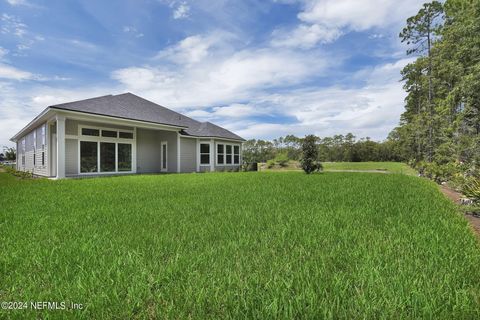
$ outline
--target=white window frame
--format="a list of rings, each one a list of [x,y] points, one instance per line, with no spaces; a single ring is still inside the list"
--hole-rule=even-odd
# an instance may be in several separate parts
[[[241,159],[240,161],[241,149],[241,145],[236,144],[231,147],[233,148],[232,151],[233,152],[232,161],[233,165],[240,165]],[[235,147],[238,147],[239,150],[238,155],[238,161],[239,162],[235,163]]]
[[[241,144],[237,144],[227,143],[222,142],[220,143],[216,143],[215,156],[216,157],[215,162],[217,166],[236,166],[240,165],[241,161]],[[218,149],[218,145],[223,145],[223,151],[224,149],[223,155],[224,155],[223,159],[223,163],[219,163],[218,160],[218,154],[219,156]],[[235,155],[234,150],[235,146],[238,146],[239,150],[239,162],[235,164]],[[227,164],[227,146],[231,146],[231,153],[229,154],[231,157],[231,162]]]
[[[168,172],[168,142],[166,141],[161,141],[160,158],[160,171],[163,172]],[[165,161],[166,166],[167,167],[163,168],[163,146],[167,147],[166,148],[166,157]]]
[[[199,162],[200,166],[210,166],[210,165],[212,162],[212,157],[211,153],[212,145],[210,142],[204,142],[200,141],[199,144]],[[209,158],[209,160],[208,164],[203,163],[203,165],[201,161],[201,156],[203,155],[207,155],[208,153]],[[202,144],[209,145],[209,152],[207,153],[203,153],[201,151],[201,146]]]
[[[37,165],[36,159],[37,143],[37,133],[36,129],[34,130],[33,131],[33,167],[35,168]]]
[[[217,166],[221,166],[225,165],[226,157],[225,158],[226,152],[226,147],[224,143],[217,143],[216,146],[216,162]],[[218,162],[218,155],[223,155],[223,161],[222,163]],[[221,145],[223,146],[223,153],[219,153],[218,150],[218,146]]]
[[[134,160],[136,156],[135,149],[136,151],[136,135],[135,130],[121,129],[104,127],[100,127],[87,125],[78,125],[78,175],[103,175],[136,173],[135,163],[136,164]],[[97,172],[81,172],[81,141],[86,142],[97,142]],[[101,157],[100,150],[100,142],[115,143],[115,171],[103,172],[100,169],[100,161]],[[132,149],[131,170],[129,171],[118,171],[118,143],[123,144],[130,144]],[[82,130],[83,128],[99,130],[99,136],[82,135]],[[117,131],[117,138],[111,137],[102,137],[102,130],[111,131]],[[128,132],[133,134],[133,139],[118,138],[120,130],[122,132]]]

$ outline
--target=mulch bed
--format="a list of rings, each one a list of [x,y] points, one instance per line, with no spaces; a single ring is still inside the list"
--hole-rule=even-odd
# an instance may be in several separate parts
[[[442,185],[440,188],[441,192],[448,198],[457,204],[460,204],[460,199],[464,196],[458,192],[447,187],[447,186]],[[464,214],[465,217],[469,222],[473,230],[480,239],[480,217],[472,215],[473,214]]]

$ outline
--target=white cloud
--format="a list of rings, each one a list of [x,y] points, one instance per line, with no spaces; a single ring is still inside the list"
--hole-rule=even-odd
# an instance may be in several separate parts
[[[2,47],[0,47],[0,61],[3,60],[3,59],[8,53],[10,51]]]
[[[286,1],[286,3],[299,2],[303,4],[303,10],[297,15],[301,23],[289,31],[284,28],[275,30],[272,36],[272,45],[281,46],[307,48],[311,48],[315,46],[319,43],[327,43],[335,41],[342,35],[351,31],[363,31],[375,28],[392,28],[396,33],[408,17],[415,14],[423,3],[423,0],[405,0],[400,3],[395,0],[370,0],[366,1],[352,0],[301,0],[295,1]],[[378,32],[375,36],[379,36]]]
[[[155,59],[166,59],[179,64],[190,64],[198,62],[204,59],[208,55],[208,51],[210,47],[217,39],[211,36],[207,37],[197,35],[191,36],[184,39],[175,45],[166,48],[158,53]]]
[[[333,28],[328,28],[322,25],[315,24],[311,25],[301,24],[294,29],[290,31],[283,29],[278,29],[273,32],[271,42],[273,46],[280,47],[284,46],[289,47],[311,48],[320,43],[328,43],[334,41],[343,34],[339,29]]]
[[[366,1],[350,0],[305,0],[305,8],[298,16],[300,20],[310,23],[315,24],[319,23],[334,28],[347,28],[351,30],[360,31],[366,30],[375,27],[385,27],[393,24],[402,23],[410,16],[416,13],[424,2],[423,0],[405,0],[400,3],[396,0],[370,0]]]
[[[165,58],[175,62],[179,65],[170,66],[163,64],[132,67],[117,70],[112,73],[112,78],[119,81],[126,90],[141,92],[148,97],[169,106],[176,108],[199,107],[208,107],[229,104],[254,97],[257,93],[270,88],[286,87],[293,84],[297,84],[313,76],[326,69],[326,58],[318,53],[300,53],[283,49],[266,48],[256,49],[243,49],[233,53],[226,48],[229,44],[219,43],[214,43],[208,40],[213,36],[189,36],[177,44],[161,52],[156,58]]]
[[[6,0],[9,4],[13,6],[22,5],[28,5],[28,2],[24,0]]]
[[[131,26],[124,26],[122,30],[123,30],[124,33],[130,34],[137,38],[140,38],[144,36],[144,34],[138,31],[135,27]]]
[[[176,19],[181,19],[188,18],[189,16],[190,9],[189,5],[185,2],[181,2],[181,3],[177,5],[173,13],[173,18]]]
[[[16,68],[6,64],[0,63],[0,78],[6,79],[17,80],[28,80],[34,78],[33,74],[29,72],[20,70]]]
[[[21,20],[14,16],[3,13],[1,17],[0,18],[1,23],[2,21],[2,25],[0,31],[0,32],[4,34],[10,34],[14,35],[18,37],[23,37],[27,32],[27,25],[21,22]]]

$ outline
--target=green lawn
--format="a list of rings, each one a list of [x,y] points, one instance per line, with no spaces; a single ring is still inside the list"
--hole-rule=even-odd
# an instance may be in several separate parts
[[[153,175],[57,181],[33,180],[20,181],[0,172],[0,301],[71,301],[85,305],[83,311],[52,311],[0,310],[0,317],[34,318],[74,316],[99,319],[106,318],[245,319],[394,318],[474,319],[480,317],[480,245],[464,220],[431,182],[411,176],[362,173],[328,173],[308,175],[299,172],[263,173],[236,173]]]
[[[396,162],[324,162],[323,165],[325,170],[369,170],[367,171],[374,170],[385,171],[391,173],[401,173],[409,175],[416,175],[416,171],[404,163]]]

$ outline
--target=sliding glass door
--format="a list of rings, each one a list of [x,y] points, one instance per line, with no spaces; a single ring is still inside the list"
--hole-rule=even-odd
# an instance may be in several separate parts
[[[124,143],[108,142],[86,141],[80,141],[80,152],[79,156],[80,166],[80,173],[95,173],[102,172],[100,173],[131,172],[132,170],[132,144]]]

